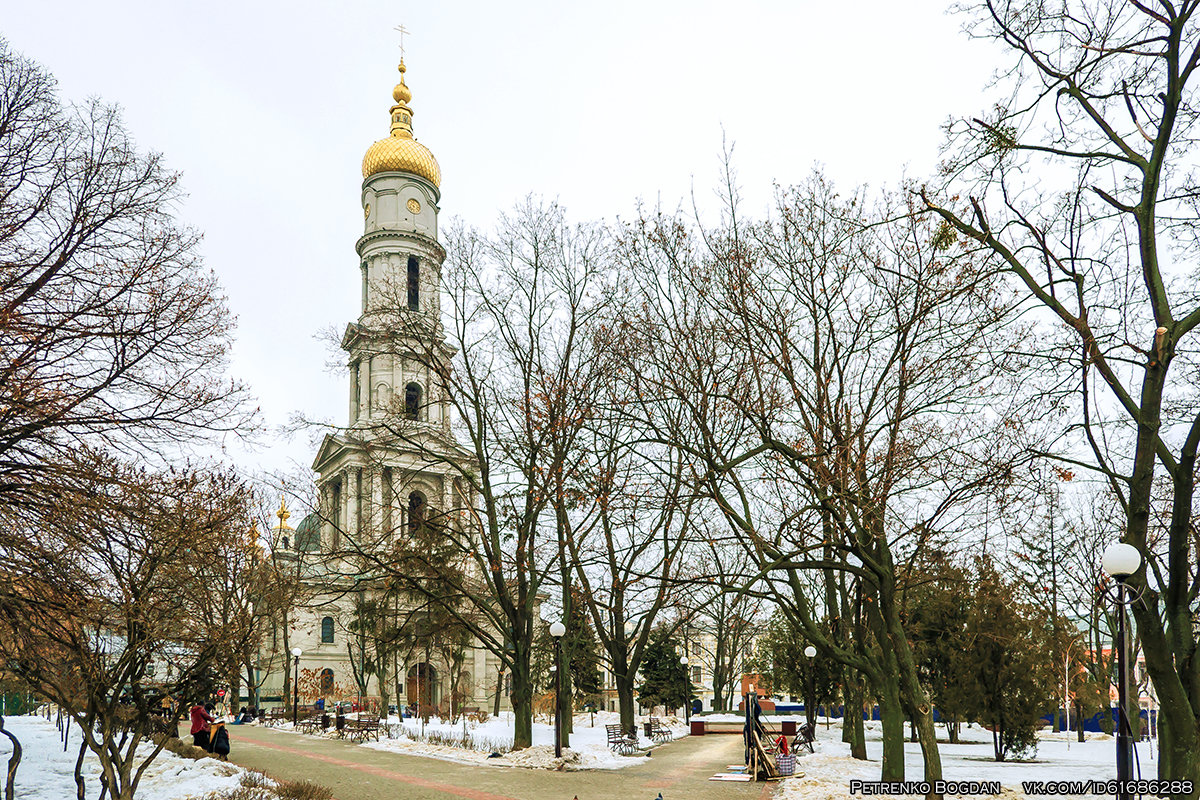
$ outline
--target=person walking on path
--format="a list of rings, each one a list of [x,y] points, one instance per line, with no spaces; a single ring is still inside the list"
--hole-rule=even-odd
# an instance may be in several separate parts
[[[206,751],[210,750],[209,731],[209,725],[215,720],[205,706],[197,702],[190,709],[191,731],[194,746],[198,747]]]

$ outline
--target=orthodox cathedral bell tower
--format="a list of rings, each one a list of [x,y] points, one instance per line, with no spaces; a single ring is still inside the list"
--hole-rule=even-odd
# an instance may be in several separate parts
[[[438,385],[430,364],[447,363],[453,352],[445,345],[440,320],[440,272],[445,253],[436,238],[441,169],[432,152],[413,137],[412,93],[405,83],[406,66],[400,61],[400,81],[393,89],[389,135],[368,147],[362,163],[364,231],[356,244],[361,295],[360,318],[347,326],[341,345],[348,355],[349,397],[348,422],[344,433],[326,436],[314,461],[323,520],[322,550],[335,553],[346,549],[349,536],[356,548],[402,534],[436,511],[444,511],[456,506],[450,472],[444,465],[457,451],[450,436],[448,404]]]
[[[357,670],[347,654],[357,598],[375,590],[359,568],[358,553],[385,553],[440,514],[458,520],[465,505],[456,467],[471,463],[471,456],[456,445],[450,431],[449,404],[436,368],[448,365],[455,351],[445,343],[440,317],[441,268],[445,255],[437,236],[441,170],[432,152],[413,137],[411,99],[402,59],[389,113],[389,135],[369,146],[363,159],[361,197],[365,228],[355,247],[357,276],[347,269],[345,280],[358,279],[361,290],[360,316],[347,326],[340,345],[347,355],[348,417],[343,428],[324,437],[312,466],[317,475],[317,512],[307,516],[294,531],[286,525],[287,510],[281,506],[276,538],[299,576],[314,589],[314,596],[290,616],[285,650],[295,646],[303,653],[293,665],[286,651],[274,674],[280,676],[299,665],[320,675],[320,693],[333,701]],[[487,676],[498,674],[499,661],[473,641],[464,659],[453,664],[428,655],[396,654],[397,662],[368,677],[367,695],[382,698],[395,685],[401,703],[439,704],[444,687],[457,684],[461,702],[482,707],[488,704]],[[444,682],[454,669],[455,684]]]

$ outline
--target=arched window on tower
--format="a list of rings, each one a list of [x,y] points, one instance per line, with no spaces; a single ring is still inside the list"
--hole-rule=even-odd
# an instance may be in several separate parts
[[[407,302],[409,310],[414,311],[419,311],[420,299],[420,271],[418,259],[414,256],[409,256],[407,264]]]
[[[427,502],[425,497],[422,493],[414,491],[409,495],[408,510],[408,526],[410,535],[417,533],[424,526],[427,509]]]
[[[421,401],[421,388],[419,384],[413,383],[408,383],[405,388],[405,409],[404,414],[406,419],[415,420],[420,419]]]
[[[334,643],[334,621],[331,616],[327,616],[321,619],[321,643]]]

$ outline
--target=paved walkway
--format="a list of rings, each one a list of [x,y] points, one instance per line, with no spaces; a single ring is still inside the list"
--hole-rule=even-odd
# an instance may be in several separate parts
[[[232,762],[284,779],[308,779],[330,788],[336,800],[448,800],[453,797],[474,800],[616,800],[655,800],[660,791],[664,800],[767,800],[777,784],[710,782],[709,776],[742,759],[741,736],[728,735],[688,737],[655,749],[649,762],[615,770],[596,770],[565,772],[505,767],[476,766],[386,752],[338,741],[282,732],[255,726],[231,726]]]

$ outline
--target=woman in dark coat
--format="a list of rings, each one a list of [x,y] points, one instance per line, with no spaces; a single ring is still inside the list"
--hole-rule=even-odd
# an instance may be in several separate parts
[[[191,732],[195,746],[208,751],[210,746],[208,725],[215,720],[204,706],[198,702],[190,708]]]

